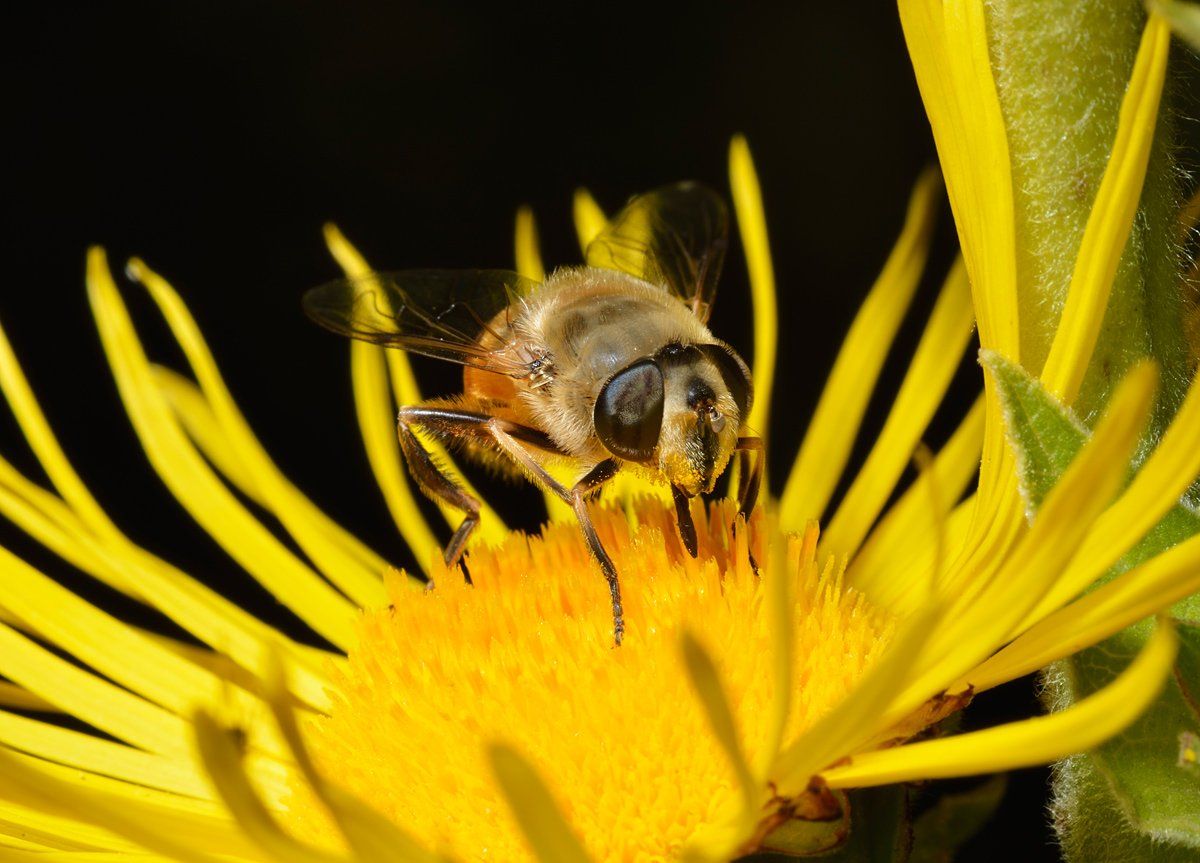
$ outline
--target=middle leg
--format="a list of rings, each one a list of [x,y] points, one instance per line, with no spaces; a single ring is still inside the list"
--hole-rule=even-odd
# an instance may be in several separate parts
[[[587,507],[588,497],[619,472],[620,464],[616,459],[607,459],[598,463],[569,489],[552,477],[521,443],[517,441],[499,421],[493,420],[489,425],[489,431],[499,447],[525,470],[536,482],[572,507],[590,552],[600,568],[609,588],[613,620],[614,644],[621,645],[624,629],[623,611],[617,570],[599,538]]]

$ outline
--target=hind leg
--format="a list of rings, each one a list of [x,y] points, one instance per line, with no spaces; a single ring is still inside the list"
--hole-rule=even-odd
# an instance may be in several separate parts
[[[419,427],[446,438],[469,438],[493,441],[492,426],[497,425],[513,437],[546,448],[554,447],[548,438],[537,430],[499,419],[482,412],[432,404],[400,407],[397,419],[397,432],[401,449],[413,478],[424,493],[432,500],[446,504],[464,513],[464,519],[445,548],[444,559],[450,568],[459,563],[471,533],[479,522],[480,502],[467,492],[445,473],[412,430]]]
[[[445,547],[443,557],[447,566],[452,568],[460,562],[467,540],[479,521],[480,503],[450,478],[434,460],[429,452],[413,432],[413,426],[425,426],[423,413],[428,409],[404,407],[400,409],[397,425],[397,433],[402,452],[410,472],[420,488],[430,499],[445,503],[464,513],[464,518]],[[470,582],[470,575],[464,569],[464,577]]]

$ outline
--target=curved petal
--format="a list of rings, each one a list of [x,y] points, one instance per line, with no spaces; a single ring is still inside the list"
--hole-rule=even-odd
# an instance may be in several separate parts
[[[253,479],[254,486],[264,498],[267,506],[317,568],[360,607],[374,607],[383,603],[382,573],[386,567],[385,562],[327,516],[286,479],[265,451],[237,406],[194,319],[178,294],[169,283],[139,260],[133,259],[126,268],[130,276],[143,284],[162,313],[195,374],[201,390],[222,430],[224,439]]]
[[[548,788],[532,766],[512,748],[501,744],[493,744],[489,749],[489,758],[498,781],[537,859],[543,863],[588,863],[591,859],[561,813]]]
[[[1171,625],[1162,623],[1132,664],[1113,683],[1064,711],[1047,716],[1028,719],[985,730],[855,755],[848,764],[823,771],[822,776],[831,788],[864,787],[925,779],[958,777],[1043,764],[1090,749],[1127,728],[1157,696],[1171,670],[1179,642]]]
[[[918,286],[925,266],[933,231],[941,184],[939,175],[930,169],[921,175],[912,192],[901,232],[879,275],[859,309],[837,355],[795,459],[780,502],[780,523],[785,530],[797,530],[808,518],[821,518],[848,459],[856,433],[891,345]]]
[[[308,566],[304,564],[251,515],[215,475],[184,434],[160,392],[154,387],[148,363],[100,249],[93,249],[88,261],[88,291],[104,347],[130,418],[146,452],[160,477],[184,507],[219,544],[284,605],[292,610],[315,631],[344,650],[352,643],[353,606]]]
[[[753,308],[754,332],[754,350],[752,370],[757,395],[745,425],[766,439],[776,360],[778,321],[775,280],[770,251],[762,196],[756,170],[745,138],[739,135],[731,142],[729,154],[729,175],[738,226],[741,234],[750,280]]]
[[[1074,400],[1088,366],[1101,327],[1117,269],[1137,211],[1155,130],[1170,44],[1170,26],[1158,14],[1150,14],[1120,111],[1116,138],[1082,238],[1064,309],[1041,376],[1048,389],[1068,405]]]
[[[573,218],[581,253],[585,256],[587,247],[595,237],[601,233],[607,225],[608,221],[603,211],[592,196],[586,189],[580,188],[575,191],[572,204]]]
[[[865,463],[857,475],[821,537],[821,551],[850,556],[855,553],[893,490],[949,386],[973,331],[973,316],[965,269],[957,262],[947,278],[886,420]]]

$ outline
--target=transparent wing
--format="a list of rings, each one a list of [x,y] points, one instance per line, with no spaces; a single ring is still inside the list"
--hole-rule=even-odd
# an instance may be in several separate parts
[[[586,249],[586,262],[590,266],[620,270],[665,288],[684,302],[703,323],[709,318],[728,241],[728,211],[722,199],[708,188],[692,181],[660,188],[633,198]]]
[[[506,313],[539,285],[513,272],[498,270],[411,270],[388,273],[373,273],[357,278],[334,281],[308,291],[303,298],[304,311],[315,322],[342,335],[516,377],[528,374],[528,359],[515,349]]]

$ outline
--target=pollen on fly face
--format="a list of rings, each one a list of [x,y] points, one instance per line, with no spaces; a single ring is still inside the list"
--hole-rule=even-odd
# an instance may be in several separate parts
[[[700,543],[695,559],[683,549],[670,510],[649,499],[634,504],[631,519],[621,510],[595,507],[595,522],[626,583],[628,631],[622,648],[613,648],[609,599],[578,529],[571,523],[551,524],[536,538],[514,534],[497,547],[472,549],[472,587],[455,572],[435,572],[436,589],[426,591],[399,577],[390,584],[390,607],[364,613],[349,661],[334,672],[333,709],[305,727],[319,771],[377,808],[427,845],[458,859],[521,860],[531,857],[488,765],[485,748],[494,741],[512,744],[536,766],[594,860],[668,859],[698,830],[715,821],[740,793],[734,771],[711,729],[684,667],[680,644],[684,631],[694,633],[713,655],[737,720],[743,749],[751,762],[767,746],[775,692],[764,579],[790,579],[795,661],[787,740],[804,730],[852,690],[892,636],[893,620],[843,585],[837,562],[815,560],[816,528],[786,540],[786,554],[755,547],[757,561],[772,561],[754,574],[745,536],[766,534],[759,515],[749,531],[732,529],[736,509],[730,501],[693,505]],[[289,828],[305,838],[336,846],[334,830],[297,778],[288,807]]]

